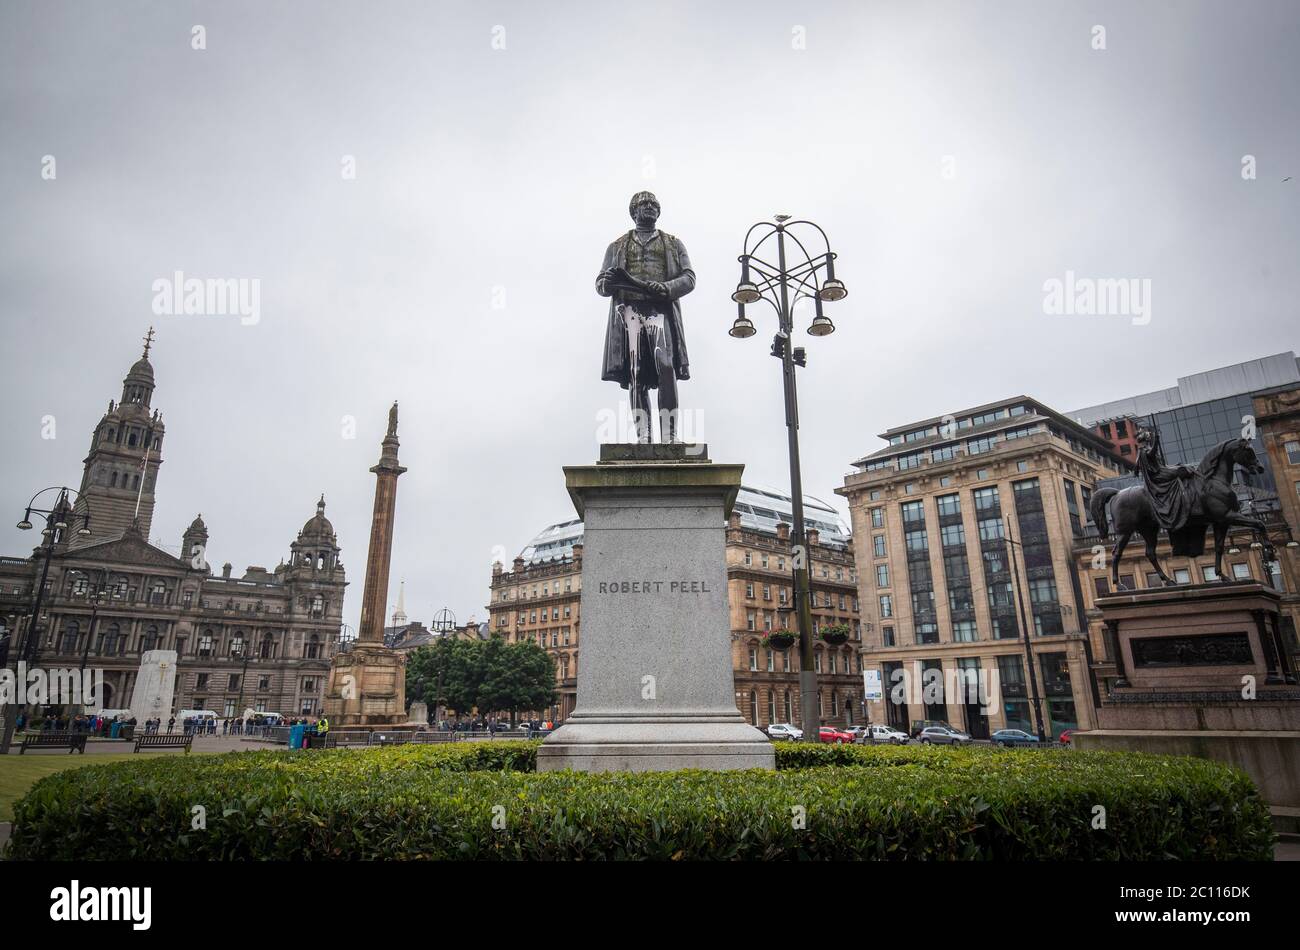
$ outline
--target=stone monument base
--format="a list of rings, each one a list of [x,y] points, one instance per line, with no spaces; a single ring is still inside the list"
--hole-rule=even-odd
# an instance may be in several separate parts
[[[710,463],[705,445],[630,445],[603,445],[598,465],[565,468],[567,487],[585,527],[581,601],[582,635],[576,710],[538,749],[537,770],[621,771],[774,768],[774,749],[766,735],[746,723],[735,704],[725,557],[725,524],[739,488],[742,466]]]
[[[1281,638],[1278,617],[1279,594],[1267,585],[1248,582],[1207,584],[1122,593],[1098,599],[1117,676],[1097,715],[1099,729],[1074,734],[1073,744],[1080,749],[1117,749],[1210,758],[1241,768],[1250,775],[1277,818],[1293,820],[1300,815],[1300,693]]]
[[[681,722],[649,717],[625,721],[603,721],[582,717],[575,711],[573,717],[548,738],[538,752],[537,771],[568,769],[585,772],[696,769],[723,770],[757,768],[774,769],[774,750],[769,739],[737,715],[738,721],[708,721],[697,719]]]
[[[408,719],[405,706],[405,670],[402,656],[395,651],[379,644],[354,642],[349,651],[337,653],[332,660],[329,684],[324,703],[324,710],[332,728],[354,726],[393,726],[406,723]]]

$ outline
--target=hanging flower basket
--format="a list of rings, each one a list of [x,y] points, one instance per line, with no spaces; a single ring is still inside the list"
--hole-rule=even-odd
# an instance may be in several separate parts
[[[820,629],[819,638],[824,642],[830,645],[835,646],[841,645],[847,642],[849,638],[851,630],[846,624],[837,624],[823,627]]]
[[[763,645],[771,649],[783,652],[788,650],[793,646],[797,639],[797,635],[793,632],[786,630],[782,630],[769,633],[764,636],[761,641]]]

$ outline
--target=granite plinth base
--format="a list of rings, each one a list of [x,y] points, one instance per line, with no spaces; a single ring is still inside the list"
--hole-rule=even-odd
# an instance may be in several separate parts
[[[585,527],[581,602],[582,652],[578,673],[576,708],[567,721],[544,741],[538,752],[537,770],[626,771],[774,768],[774,750],[767,736],[745,722],[736,705],[731,655],[724,526],[740,484],[741,466],[710,463],[705,445],[602,445],[600,464],[565,468],[567,487]]]
[[[576,715],[548,738],[538,751],[537,770],[541,772],[568,769],[591,772],[614,771],[653,771],[687,769],[725,770],[775,767],[773,745],[764,735],[737,716],[734,722],[644,720],[617,722],[585,722]]]

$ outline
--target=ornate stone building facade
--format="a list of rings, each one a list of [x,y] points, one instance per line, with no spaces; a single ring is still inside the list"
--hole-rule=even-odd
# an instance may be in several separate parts
[[[95,428],[85,463],[78,505],[90,507],[92,534],[55,547],[42,612],[37,624],[38,660],[42,666],[102,668],[105,672],[104,708],[128,707],[142,651],[170,648],[179,654],[174,709],[207,708],[223,716],[239,716],[246,708],[288,714],[319,713],[330,661],[338,641],[346,580],[334,527],[326,517],[323,496],[275,571],[252,565],[236,578],[227,562],[218,576],[208,566],[209,532],[201,516],[194,519],[181,538],[180,557],[147,542],[162,447],[162,416],[151,408],[155,376],[147,352],[129,369],[120,402],[113,403]],[[0,557],[0,615],[7,630],[26,630],[42,558]]]
[[[732,651],[737,705],[750,723],[762,727],[774,722],[789,722],[799,709],[797,650],[769,653],[760,643],[764,632],[789,624],[792,605],[788,497],[776,492],[742,487],[725,534]],[[545,648],[555,660],[559,700],[553,709],[538,711],[545,717],[564,721],[576,705],[576,678],[580,652],[583,522],[575,520],[550,526],[533,539],[506,571],[500,563],[493,565],[488,630],[512,642],[532,640]],[[861,722],[862,677],[858,657],[861,636],[852,550],[846,529],[832,508],[810,498],[807,503],[815,624],[846,623],[854,632],[848,644],[838,648],[818,647],[825,721],[830,724]]]
[[[749,723],[761,728],[774,723],[791,723],[801,727],[800,657],[798,644],[784,652],[763,646],[764,634],[794,627],[790,524],[780,520],[771,531],[750,523],[741,512],[733,512],[727,530],[727,564],[733,662],[737,704]],[[847,644],[832,647],[818,641],[814,648],[822,722],[828,725],[851,725],[863,722],[862,633],[853,550],[847,532],[836,531],[826,539],[818,528],[807,529],[814,636],[827,625],[845,625],[852,630]],[[839,521],[832,511],[822,516],[828,521]]]

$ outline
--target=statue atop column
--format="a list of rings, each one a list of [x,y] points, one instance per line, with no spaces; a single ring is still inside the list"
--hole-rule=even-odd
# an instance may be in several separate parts
[[[660,442],[678,442],[679,414],[677,380],[689,380],[689,364],[681,317],[680,298],[694,289],[695,275],[685,247],[679,239],[656,228],[661,206],[653,193],[643,190],[632,197],[628,210],[636,226],[608,246],[596,284],[597,294],[611,298],[604,348],[602,379],[617,382],[628,391],[639,443],[654,442],[649,390],[657,388]]]

